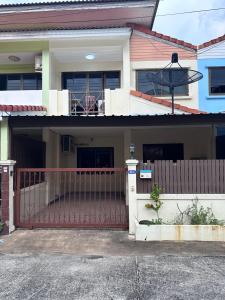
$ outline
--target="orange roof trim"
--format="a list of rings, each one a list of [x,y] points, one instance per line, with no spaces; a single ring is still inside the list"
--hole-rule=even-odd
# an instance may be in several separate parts
[[[0,105],[0,111],[9,112],[14,112],[31,111],[47,111],[47,109],[45,107],[41,106],[35,106],[19,105]]]
[[[206,48],[210,46],[214,45],[223,41],[225,41],[225,34],[221,36],[211,40],[202,44],[198,46],[198,49],[201,49]]]
[[[155,31],[150,30],[148,27],[141,25],[130,23],[128,23],[127,26],[133,29],[146,34],[150,35],[154,37],[156,37],[163,40],[168,41],[177,45],[182,46],[189,49],[196,51],[197,51],[197,46],[194,45],[190,43],[188,43],[184,41],[171,37],[167,35],[162,34]]]

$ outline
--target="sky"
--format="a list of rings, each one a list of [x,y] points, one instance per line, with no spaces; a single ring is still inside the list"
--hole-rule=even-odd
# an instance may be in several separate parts
[[[200,44],[207,41],[222,35],[225,34],[225,10],[220,10],[222,11],[218,11],[199,13],[195,13],[184,15],[171,16],[163,17],[156,17],[154,26],[154,30],[158,31],[165,34],[190,42],[194,44]],[[164,14],[176,12],[180,12],[216,8],[225,7],[225,0],[166,0],[161,0],[159,6],[157,14]]]
[[[156,16],[155,24],[153,29],[161,33],[169,35],[178,38],[197,45],[222,35],[225,34],[225,10],[220,10],[222,11],[218,11],[199,13],[194,13],[185,15],[169,16],[164,17]],[[159,6],[157,15],[178,12],[206,9],[224,7],[225,9],[225,0],[165,0],[161,0]],[[23,0],[0,0],[1,4],[23,3],[26,2],[45,2],[44,0],[42,1],[33,0],[29,1]]]

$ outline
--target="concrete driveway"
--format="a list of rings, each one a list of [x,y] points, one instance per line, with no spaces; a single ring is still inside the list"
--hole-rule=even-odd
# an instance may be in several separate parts
[[[180,299],[194,300],[203,299],[225,299],[225,243],[138,243],[128,239],[127,232],[54,230],[36,230],[34,231],[18,231],[8,237],[0,237],[3,242],[0,243],[0,299],[9,300],[19,299],[24,300],[54,299],[97,300],[132,300],[169,299],[173,300]]]
[[[38,254],[42,253],[46,253],[50,254],[55,253],[82,255],[124,256],[128,256],[132,255],[143,256],[155,255],[194,256],[221,256],[225,255],[225,243],[217,242],[210,243],[206,242],[138,242],[128,238],[128,232],[124,231],[92,230],[18,230],[9,236],[0,237],[3,243],[0,242],[0,253],[34,253]]]
[[[184,257],[162,256],[148,256],[144,257],[136,256],[110,256],[106,257],[96,256],[50,255],[40,254],[42,255],[16,255],[0,255],[0,299],[9,300],[19,299],[24,300],[52,299],[57,300],[67,299],[84,300],[122,300],[141,299],[146,300],[169,299],[173,300],[178,299],[198,300],[199,299],[225,299],[225,257]]]

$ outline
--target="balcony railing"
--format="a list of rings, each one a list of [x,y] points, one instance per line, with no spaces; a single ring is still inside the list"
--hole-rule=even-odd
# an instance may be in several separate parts
[[[83,92],[78,92],[70,91],[69,94],[69,101],[70,115],[74,116],[79,115],[102,115],[105,113],[104,102],[104,91]]]

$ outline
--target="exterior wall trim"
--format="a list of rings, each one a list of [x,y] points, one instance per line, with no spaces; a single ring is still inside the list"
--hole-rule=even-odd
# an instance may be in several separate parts
[[[61,40],[69,38],[95,38],[99,37],[100,38],[107,39],[110,37],[122,37],[127,38],[129,37],[131,33],[131,29],[129,28],[108,28],[106,29],[96,29],[74,30],[44,30],[38,31],[16,32],[0,32],[0,40],[48,40],[49,38],[54,39],[59,39]]]

